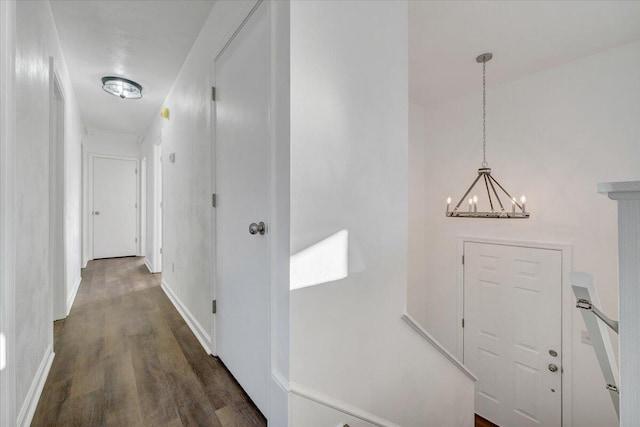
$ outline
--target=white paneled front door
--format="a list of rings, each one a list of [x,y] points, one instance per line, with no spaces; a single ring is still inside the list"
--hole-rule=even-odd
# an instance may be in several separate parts
[[[464,362],[479,379],[475,391],[475,403],[476,413],[498,425],[505,427],[561,427],[561,327],[561,293],[562,251],[505,245],[464,242]]]
[[[216,110],[215,134],[216,154],[216,233],[217,275],[216,290],[217,310],[215,323],[216,331],[216,348],[218,355],[261,411],[268,416],[270,319],[269,211],[270,175],[269,89],[270,84],[269,15],[268,3],[264,1],[254,12],[239,32],[215,62]],[[264,222],[266,229],[258,227]],[[251,233],[249,224],[254,224]]]
[[[137,160],[124,159],[93,157],[93,258],[105,258],[137,255]]]

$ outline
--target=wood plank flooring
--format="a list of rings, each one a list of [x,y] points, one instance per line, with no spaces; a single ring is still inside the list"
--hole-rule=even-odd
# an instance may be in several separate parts
[[[498,426],[489,421],[482,417],[476,414],[475,417],[475,427],[498,427]]]
[[[206,354],[184,321],[160,288],[160,277],[149,273],[143,263],[143,258],[118,258],[92,261],[82,273],[83,281],[70,314],[65,320],[56,322],[54,330],[56,355],[31,426],[214,426],[233,427],[266,426],[266,420],[219,360]]]

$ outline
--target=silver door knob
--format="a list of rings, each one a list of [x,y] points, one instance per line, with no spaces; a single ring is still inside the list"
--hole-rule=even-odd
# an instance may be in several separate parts
[[[259,233],[260,235],[264,235],[266,231],[266,227],[264,222],[263,222],[256,223],[251,223],[249,227],[249,230],[250,234],[254,235]]]
[[[100,212],[99,211],[95,211],[94,214],[95,215],[100,215]]]
[[[557,365],[556,365],[552,363],[548,365],[548,367],[549,371],[554,372],[558,371],[558,369]]]

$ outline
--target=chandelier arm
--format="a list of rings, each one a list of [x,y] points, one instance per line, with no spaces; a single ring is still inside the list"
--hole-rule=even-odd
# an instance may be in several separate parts
[[[454,210],[454,212],[458,210],[462,203],[466,198],[468,194],[469,194],[476,184],[482,175],[480,173],[478,176],[471,185],[468,189],[467,191],[462,197],[456,206]]]
[[[493,184],[494,179],[489,175],[488,178],[489,178],[489,182],[493,191],[500,206],[502,212],[504,212],[504,207],[495,188],[495,187]]]
[[[509,193],[503,188],[499,182],[492,177],[491,176],[491,180],[500,187],[503,192],[508,196],[510,200],[514,201],[514,202],[519,209],[523,209],[521,207]]]
[[[489,189],[488,180],[486,175],[485,173],[484,178],[485,184],[487,192],[490,205],[492,213],[493,211],[494,213],[494,208],[492,199],[491,194]]]

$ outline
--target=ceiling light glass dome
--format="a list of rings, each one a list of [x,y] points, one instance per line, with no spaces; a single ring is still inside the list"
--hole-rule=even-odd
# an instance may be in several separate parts
[[[142,97],[142,86],[134,81],[120,77],[108,76],[102,78],[103,90],[115,96],[117,96],[123,99],[138,99]]]

